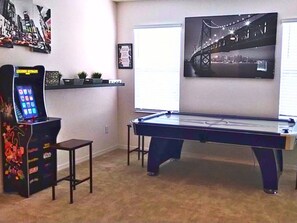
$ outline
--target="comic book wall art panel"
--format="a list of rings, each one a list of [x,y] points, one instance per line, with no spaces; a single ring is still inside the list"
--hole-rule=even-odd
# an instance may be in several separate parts
[[[0,0],[0,46],[3,47],[12,48],[17,45],[17,46],[21,46],[30,47],[28,48],[35,52],[50,53],[51,51],[51,10],[45,7],[37,5],[34,5],[32,0]]]
[[[259,78],[274,79],[275,50],[277,26],[277,13],[262,13],[260,14],[247,14],[220,16],[200,17],[191,17],[185,18],[185,39],[184,62],[184,77],[216,77],[239,78]]]
[[[50,53],[51,51],[51,9],[38,5],[34,5],[33,10],[33,18],[35,19],[36,29],[36,36],[38,41],[35,41],[33,46],[32,44],[32,47],[33,51],[35,52]]]

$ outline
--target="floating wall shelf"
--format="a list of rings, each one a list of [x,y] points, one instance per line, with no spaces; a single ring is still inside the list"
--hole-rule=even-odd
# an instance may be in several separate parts
[[[61,85],[51,86],[47,86],[46,85],[45,90],[50,90],[67,89],[84,88],[88,88],[101,87],[116,87],[125,86],[125,84],[123,83],[118,83],[112,84],[102,83],[100,84],[92,84],[76,85]]]

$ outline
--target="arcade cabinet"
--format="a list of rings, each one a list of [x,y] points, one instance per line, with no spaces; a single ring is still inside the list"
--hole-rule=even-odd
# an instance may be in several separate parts
[[[24,67],[18,67],[11,65],[5,65],[0,68],[0,106],[1,140],[1,145],[3,168],[3,180],[4,192],[18,192],[21,196],[28,197],[34,193],[51,186],[55,182],[56,176],[57,160],[56,151],[51,149],[50,145],[56,143],[56,139],[61,126],[61,119],[48,117],[46,111],[44,97],[45,86],[44,82],[45,70],[44,66]]]

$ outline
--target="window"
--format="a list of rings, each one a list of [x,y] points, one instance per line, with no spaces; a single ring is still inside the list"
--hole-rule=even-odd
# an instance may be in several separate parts
[[[169,26],[153,26],[138,27],[134,29],[134,57],[135,69],[134,67],[135,76],[134,80],[135,94],[134,99],[136,111],[160,111],[164,110],[179,111],[179,97],[180,75],[181,45],[181,25],[171,25]]]
[[[280,89],[279,116],[297,116],[297,40],[297,19],[293,20],[284,21],[282,25],[283,26],[282,47],[281,72]]]

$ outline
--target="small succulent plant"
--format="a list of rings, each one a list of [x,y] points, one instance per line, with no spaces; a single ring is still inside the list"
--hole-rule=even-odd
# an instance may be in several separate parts
[[[85,79],[87,77],[87,73],[83,71],[79,73],[78,74],[79,79]]]
[[[98,72],[93,72],[95,73],[92,73],[91,77],[94,78],[99,78],[100,79],[102,75],[102,74]]]

